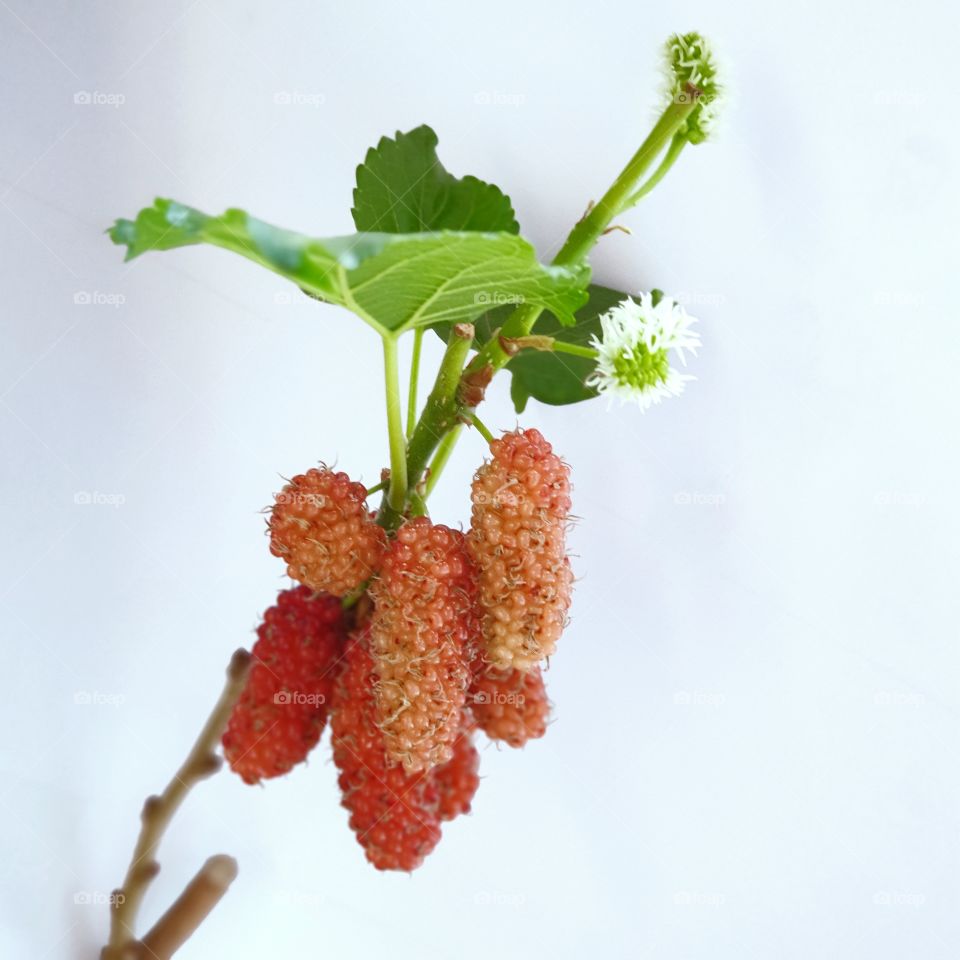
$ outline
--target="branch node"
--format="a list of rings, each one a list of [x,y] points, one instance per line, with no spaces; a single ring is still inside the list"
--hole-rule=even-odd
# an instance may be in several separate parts
[[[478,370],[464,374],[458,389],[458,398],[460,405],[469,408],[477,407],[483,400],[486,388],[489,384],[494,374],[494,366],[488,363]]]

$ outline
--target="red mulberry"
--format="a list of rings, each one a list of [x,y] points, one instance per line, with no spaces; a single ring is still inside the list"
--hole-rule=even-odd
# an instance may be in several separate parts
[[[322,732],[333,692],[344,628],[341,602],[333,596],[314,596],[307,587],[299,587],[280,593],[276,605],[266,611],[254,646],[252,667],[245,687],[232,713],[223,737],[224,753],[232,769],[248,783],[284,774],[304,759],[317,742]]]
[[[540,668],[535,667],[526,673],[511,669],[503,671],[490,667],[480,671],[471,684],[468,700],[472,714],[478,725],[490,739],[504,742],[515,748],[523,747],[529,740],[540,738],[545,734],[550,712],[550,706]]]
[[[366,507],[366,490],[363,484],[352,482],[346,474],[334,472],[324,467],[312,469],[293,478],[276,497],[269,522],[272,554],[286,560],[288,576],[316,590],[343,596],[367,581],[378,569],[386,541],[385,531],[372,521]]]
[[[388,764],[382,733],[377,723],[372,658],[366,646],[366,633],[356,633],[347,642],[344,668],[340,676],[331,724],[334,761],[339,771],[339,784],[343,793],[342,805],[350,812],[350,825],[365,850],[367,859],[378,869],[413,871],[434,848],[441,838],[437,804],[437,791],[427,774],[408,775],[400,766]]]
[[[477,470],[472,487],[472,526],[469,536],[469,549],[479,571],[479,593],[487,660],[496,668],[526,671],[553,653],[565,623],[571,595],[572,573],[566,554],[565,536],[570,506],[569,470],[536,429],[512,431],[490,444],[492,459]]]
[[[460,815],[470,813],[471,803],[479,785],[479,772],[480,757],[473,741],[474,724],[466,714],[462,721],[460,732],[453,746],[453,756],[448,762],[434,769],[430,775],[432,779],[438,816],[443,821],[451,820]]]

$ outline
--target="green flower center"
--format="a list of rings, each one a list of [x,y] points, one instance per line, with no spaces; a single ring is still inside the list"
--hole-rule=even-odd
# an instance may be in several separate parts
[[[669,362],[667,349],[658,349],[651,352],[643,343],[639,343],[632,351],[623,350],[615,359],[613,365],[616,378],[621,384],[642,390],[646,389],[666,381],[669,371]]]

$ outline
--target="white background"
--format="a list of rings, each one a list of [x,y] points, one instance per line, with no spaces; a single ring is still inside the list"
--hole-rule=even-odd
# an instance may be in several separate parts
[[[349,232],[353,168],[380,135],[430,122],[446,166],[503,185],[545,259],[636,148],[654,116],[658,46],[670,30],[700,28],[717,42],[736,86],[717,142],[688,150],[664,184],[595,253],[596,277],[631,290],[658,286],[688,301],[705,341],[688,394],[645,415],[596,402],[569,409],[531,406],[522,422],[540,427],[574,467],[578,587],[572,625],[548,674],[556,719],[547,738],[518,753],[487,748],[473,816],[450,825],[439,849],[413,877],[376,874],[347,828],[324,743],[306,769],[256,790],[224,774],[194,792],[167,837],[145,919],[155,918],[209,853],[234,853],[242,874],[182,957],[954,958],[960,924],[957,604],[958,523],[956,281],[956,8],[933,0],[892,7],[863,2],[799,4],[482,3],[0,2],[0,232],[3,268],[0,432],[4,529],[0,592],[4,678],[0,709],[0,955],[94,957],[107,927],[101,900],[119,881],[134,840],[140,803],[175,769],[218,692],[225,662],[284,583],[259,515],[280,479],[323,459],[374,483],[386,454],[377,338],[350,315],[294,295],[275,277],[219,250],[193,248],[124,263],[102,230],[163,195],[215,212],[238,205],[273,223],[321,236]],[[462,444],[435,499],[434,518],[456,525],[467,518],[468,480],[484,451],[475,435]],[[503,382],[484,410],[495,429],[516,424]],[[123,502],[77,504],[85,492]]]

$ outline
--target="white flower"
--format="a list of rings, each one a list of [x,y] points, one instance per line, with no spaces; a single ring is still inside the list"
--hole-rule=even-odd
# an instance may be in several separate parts
[[[591,345],[598,351],[597,367],[587,378],[586,385],[609,397],[637,403],[643,412],[667,397],[679,395],[687,382],[696,377],[680,373],[670,366],[669,351],[675,351],[682,364],[686,364],[685,349],[694,354],[701,345],[699,334],[690,328],[696,321],[674,300],[664,295],[655,306],[652,293],[641,293],[638,301],[628,298],[613,307],[600,318],[602,338],[592,337]]]
[[[700,33],[692,32],[684,34],[674,34],[667,41],[664,48],[667,99],[676,102],[689,102],[690,87],[695,89],[698,106],[687,120],[686,131],[689,141],[694,144],[703,142],[713,130],[724,90],[718,80],[718,68],[709,42]]]

